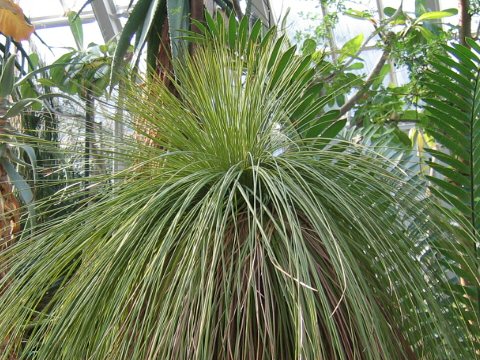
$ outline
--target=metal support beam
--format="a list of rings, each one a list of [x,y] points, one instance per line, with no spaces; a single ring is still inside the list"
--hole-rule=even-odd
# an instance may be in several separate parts
[[[30,17],[30,22],[34,25],[36,30],[46,29],[60,27],[68,27],[69,23],[67,17],[63,16],[45,16],[43,17]],[[96,21],[93,12],[84,11],[80,16],[82,23],[91,23]]]
[[[103,37],[106,43],[112,39],[121,31],[122,27],[118,16],[118,12],[116,7],[112,0],[99,0],[91,2],[91,4],[95,18],[96,18]]]
[[[42,17],[30,17],[30,20],[37,30],[52,28],[70,26],[67,17],[63,16],[44,16]],[[83,11],[80,17],[83,23],[91,23],[96,21],[96,15],[91,11]],[[123,6],[124,7],[117,7],[118,14],[113,16],[119,21],[119,17],[127,17],[127,7]]]
[[[208,12],[212,15],[213,15],[216,8],[216,6],[214,2],[214,0],[205,0],[205,7]]]
[[[264,25],[268,27],[274,26],[275,24],[274,18],[272,13],[272,9],[270,4],[270,0],[251,0],[251,11],[254,18],[261,20]]]
[[[425,4],[427,11],[439,11],[440,9],[439,0],[426,0],[425,3]]]

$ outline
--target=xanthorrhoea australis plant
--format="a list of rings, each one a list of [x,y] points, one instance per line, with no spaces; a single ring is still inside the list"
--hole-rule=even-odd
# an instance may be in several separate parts
[[[50,359],[408,359],[468,358],[474,355],[474,347],[456,302],[458,293],[451,291],[445,274],[446,264],[440,262],[437,243],[457,251],[462,243],[444,241],[469,237],[427,199],[416,187],[404,181],[403,173],[385,160],[340,142],[328,147],[327,140],[307,135],[334,125],[319,116],[322,105],[311,98],[312,73],[309,57],[297,56],[284,39],[276,40],[272,31],[263,39],[258,34],[246,36],[247,27],[232,25],[204,38],[194,53],[176,66],[175,96],[160,82],[153,81],[143,88],[132,87],[126,103],[130,112],[157,131],[145,131],[156,146],[133,142],[123,149],[133,164],[111,194],[99,195],[85,208],[52,223],[0,255],[3,263],[13,268],[1,282],[10,284],[0,297],[0,332],[11,334],[4,357],[13,352],[21,358]],[[467,260],[459,259],[465,271],[473,272]]]

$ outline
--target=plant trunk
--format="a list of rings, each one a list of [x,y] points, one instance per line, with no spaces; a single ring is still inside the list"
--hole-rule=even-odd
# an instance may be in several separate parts
[[[168,89],[174,92],[174,86],[171,80],[171,76],[173,71],[171,46],[170,44],[169,27],[168,16],[165,16],[164,22],[161,28],[161,38],[160,45],[157,57],[157,73],[162,82],[168,87]]]
[[[13,188],[5,168],[0,161],[0,251],[6,250],[14,241],[16,235],[20,230],[20,204],[13,192]],[[6,98],[0,98],[0,134],[6,133],[9,126],[8,120],[4,116],[7,110],[7,102]],[[6,274],[0,273],[0,280]]]
[[[20,206],[19,202],[13,193],[13,188],[4,166],[0,162],[0,251],[2,251],[9,247],[14,242],[16,234],[20,231]],[[0,278],[4,277],[4,273],[0,273]]]
[[[459,41],[463,46],[468,46],[466,42],[466,38],[472,38],[471,27],[471,15],[469,12],[470,4],[470,0],[460,0],[459,3],[460,16]]]
[[[381,71],[383,67],[387,61],[389,57],[391,49],[391,46],[387,44],[387,46],[384,50],[380,58],[372,71],[369,75],[364,84],[345,104],[341,107],[339,117],[344,115],[353,108],[356,104],[366,93]]]
[[[196,21],[203,22],[204,16],[204,7],[203,0],[191,0],[190,3],[191,15],[191,19]],[[191,30],[195,32],[199,32],[199,30],[193,23],[191,26]]]
[[[20,225],[20,206],[19,202],[13,193],[13,189],[11,183],[4,166],[0,163],[0,252],[4,251],[13,244],[21,228]],[[6,347],[10,340],[8,335],[0,336],[0,353],[5,353]],[[8,269],[2,267],[3,271],[0,272],[0,280],[5,276]],[[8,286],[8,283],[0,288],[0,293],[1,295]],[[12,353],[9,357],[10,360],[15,360],[16,358]]]

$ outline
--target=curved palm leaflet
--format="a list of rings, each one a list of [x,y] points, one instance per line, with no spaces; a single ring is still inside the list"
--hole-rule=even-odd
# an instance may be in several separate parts
[[[437,56],[436,61],[431,64],[432,70],[429,74],[429,80],[425,85],[435,96],[426,100],[427,130],[435,139],[440,144],[440,148],[428,150],[433,157],[429,164],[438,175],[429,177],[432,193],[437,197],[450,206],[452,210],[461,215],[465,226],[471,234],[472,241],[467,245],[476,251],[476,255],[471,257],[470,262],[479,269],[480,233],[480,45],[472,39],[467,39],[468,47],[458,44],[445,47],[450,56]],[[477,316],[480,312],[480,290],[478,281],[478,271],[473,274],[468,273],[464,274],[461,266],[456,266],[455,272],[458,276],[455,287],[460,287],[468,292],[467,302],[473,301],[475,306],[465,306],[464,318],[468,321],[474,333],[480,340],[480,327]],[[446,252],[446,261],[455,260],[461,257],[465,258],[465,254]]]

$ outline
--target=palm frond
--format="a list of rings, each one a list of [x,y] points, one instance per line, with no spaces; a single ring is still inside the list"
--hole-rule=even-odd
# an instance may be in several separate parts
[[[429,179],[434,183],[433,190],[439,195],[453,204],[469,221],[476,232],[480,231],[480,83],[480,46],[470,40],[471,50],[459,44],[446,48],[453,58],[439,56],[436,62],[432,64],[434,70],[430,75],[431,81],[426,84],[439,98],[426,99],[429,122],[428,131],[434,135],[438,143],[442,145],[445,151],[431,149],[430,152],[438,161],[429,163],[437,173],[444,177],[444,181],[433,177]]]
[[[433,70],[429,75],[430,78],[426,85],[435,94],[435,98],[427,99],[426,111],[428,118],[427,131],[433,135],[440,148],[428,150],[435,160],[428,163],[435,171],[437,175],[429,177],[432,193],[444,202],[450,205],[452,209],[463,216],[464,223],[472,235],[472,241],[470,245],[474,249],[479,246],[480,216],[480,46],[472,40],[467,40],[471,48],[457,44],[445,47],[450,56],[438,56],[436,61],[432,64]],[[480,291],[478,287],[478,274],[473,274],[473,277],[463,273],[461,267],[457,267],[456,272],[468,289],[470,300],[477,304],[472,308],[467,308],[470,313],[478,312]],[[472,329],[480,336],[479,323],[471,321]],[[478,261],[478,254],[476,259],[472,257],[472,262]],[[469,313],[465,313],[465,318],[471,317]]]

